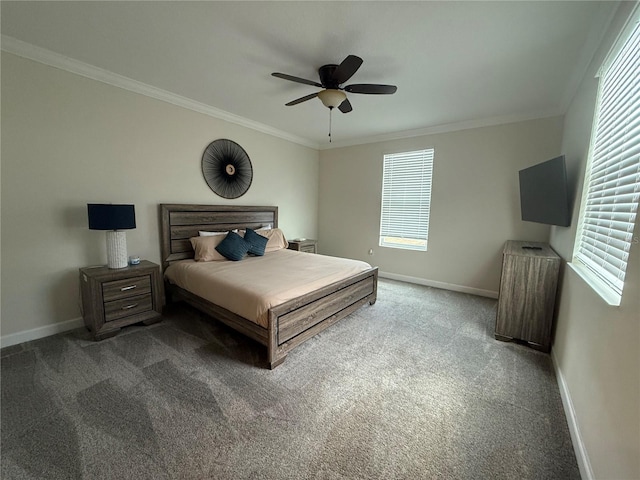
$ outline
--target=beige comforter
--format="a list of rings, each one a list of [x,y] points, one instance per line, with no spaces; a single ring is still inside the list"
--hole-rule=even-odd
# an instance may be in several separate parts
[[[261,257],[250,256],[238,262],[224,261],[196,262],[192,260],[177,261],[166,269],[165,276],[170,282],[182,288],[266,328],[268,324],[268,310],[272,307],[340,280],[345,279],[372,267],[366,262],[355,260],[305,253],[285,249],[267,253]]]

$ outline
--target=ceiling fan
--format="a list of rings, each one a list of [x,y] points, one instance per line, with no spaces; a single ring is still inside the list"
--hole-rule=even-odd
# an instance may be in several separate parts
[[[324,89],[318,92],[307,95],[287,103],[286,106],[292,106],[312,99],[316,97],[320,98],[323,104],[331,110],[337,108],[343,113],[347,113],[353,110],[352,106],[344,92],[363,94],[394,94],[398,88],[393,85],[367,84],[353,84],[341,86],[353,76],[364,62],[359,56],[349,55],[339,65],[329,64],[320,67],[318,71],[320,82],[305,79],[282,73],[272,73],[273,76],[294,82],[318,87]]]

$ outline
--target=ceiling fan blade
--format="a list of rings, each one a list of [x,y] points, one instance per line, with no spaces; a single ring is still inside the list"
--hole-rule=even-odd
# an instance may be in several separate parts
[[[359,69],[363,62],[361,58],[354,55],[348,55],[343,61],[335,70],[332,75],[332,79],[335,83],[339,85],[345,82],[355,74],[358,69]]]
[[[352,111],[353,109],[348,99],[346,99],[339,105],[338,109],[343,113],[348,113]]]
[[[320,83],[313,81],[297,77],[281,73],[275,72],[276,73],[272,73],[272,76],[283,79],[298,83],[314,86],[322,88],[322,86]]]
[[[352,85],[345,86],[344,90],[351,93],[368,94],[392,94],[397,91],[397,87],[393,85],[366,84],[365,84],[350,84]]]
[[[318,93],[316,92],[317,93],[310,94],[305,96],[289,102],[284,105],[288,106],[292,106],[307,101],[316,97],[317,97]]]

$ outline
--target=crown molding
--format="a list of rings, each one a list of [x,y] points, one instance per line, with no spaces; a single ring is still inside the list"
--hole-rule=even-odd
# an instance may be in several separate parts
[[[298,144],[310,148],[319,149],[319,145],[306,139],[245,118],[231,113],[135,80],[71,58],[17,39],[6,35],[0,35],[1,42],[0,47],[3,51],[104,83],[200,113]]]
[[[491,126],[563,115],[567,109],[565,105],[559,108],[540,112],[495,117],[458,122],[403,131],[386,133],[368,137],[361,137],[329,144],[319,144],[309,140],[269,126],[167,91],[109,71],[65,56],[6,35],[0,35],[0,50],[104,83],[184,108],[238,125],[300,145],[317,150],[326,150],[430,135]]]
[[[382,134],[370,137],[347,140],[326,145],[321,145],[318,149],[325,150],[367,144],[391,141],[423,136],[445,133],[470,129],[494,126],[565,115],[565,111],[561,108],[552,109],[525,114],[521,114],[501,116],[451,123],[411,130]]]
[[[596,58],[600,46],[603,42],[607,34],[618,11],[618,8],[611,9],[609,4],[606,2],[599,6],[598,16],[602,18],[603,27],[602,30],[595,30],[591,29],[584,44],[583,45],[578,56],[578,67],[573,70],[561,101],[561,105],[564,112],[568,111],[571,103],[584,79],[589,73],[592,64]]]

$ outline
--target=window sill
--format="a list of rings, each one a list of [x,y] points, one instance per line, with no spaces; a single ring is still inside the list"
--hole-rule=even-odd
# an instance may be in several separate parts
[[[610,306],[620,306],[621,302],[621,297],[608,286],[598,278],[589,270],[579,262],[573,261],[575,262],[568,262],[568,266],[580,277]]]

